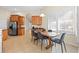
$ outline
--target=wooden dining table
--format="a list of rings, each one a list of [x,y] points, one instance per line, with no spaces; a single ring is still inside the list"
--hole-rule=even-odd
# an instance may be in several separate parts
[[[47,44],[46,49],[50,48],[52,45],[51,40],[54,39],[52,38],[56,36],[56,34],[54,34],[51,32],[49,32],[43,28],[42,30],[42,28],[40,29],[41,31],[40,30],[41,34],[48,37],[48,46]],[[43,30],[45,31],[42,31]]]
[[[39,32],[41,32],[41,34],[47,37],[48,41],[46,48],[47,49],[51,47],[52,45],[51,40],[52,40],[55,35],[56,37],[56,34],[51,33],[53,32],[47,32],[49,31],[43,28],[38,28],[34,31]]]

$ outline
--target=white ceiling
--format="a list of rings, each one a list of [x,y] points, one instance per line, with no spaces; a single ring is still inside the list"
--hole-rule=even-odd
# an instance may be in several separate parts
[[[4,10],[8,10],[12,12],[16,11],[21,12],[19,11],[29,14],[27,13],[36,14],[34,13],[38,14],[44,13],[48,16],[52,16],[50,17],[54,16],[52,17],[58,17],[62,16],[66,13],[70,11],[74,11],[74,8],[76,7],[70,6],[0,6],[0,8],[3,8]],[[32,11],[33,13],[31,13]],[[33,12],[34,11],[36,12]]]
[[[63,14],[65,14],[71,11],[74,12],[75,12],[75,7],[73,6],[52,6],[54,7],[50,6],[52,7],[47,7],[46,12],[48,16],[60,17],[65,15]]]
[[[44,7],[42,6],[1,6],[1,8],[11,11],[37,11],[42,9]]]

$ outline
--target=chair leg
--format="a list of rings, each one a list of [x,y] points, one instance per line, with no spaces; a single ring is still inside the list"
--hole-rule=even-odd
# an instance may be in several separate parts
[[[35,38],[34,40],[34,45],[35,43]]]
[[[51,42],[51,52],[53,47],[54,46],[53,42]]]
[[[61,50],[63,54],[63,47],[61,42]]]
[[[43,40],[41,40],[41,49],[42,51]]]
[[[35,45],[35,41],[38,39],[34,38],[33,37],[34,43]]]
[[[35,45],[35,41],[38,39],[34,38],[33,37],[34,41],[34,43]]]
[[[51,52],[52,50],[52,45],[51,47]]]
[[[66,46],[64,41],[63,41],[65,52],[67,52]]]
[[[37,46],[38,44],[38,38],[37,40]]]
[[[30,38],[31,40],[32,43],[33,38],[32,34]]]
[[[55,46],[56,48],[56,44],[55,42]]]

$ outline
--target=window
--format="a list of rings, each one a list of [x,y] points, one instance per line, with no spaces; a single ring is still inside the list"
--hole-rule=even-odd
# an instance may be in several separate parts
[[[58,31],[61,32],[66,32],[68,34],[74,34],[75,27],[74,29],[75,21],[74,23],[75,17],[72,15],[74,14],[73,11],[68,11],[70,12],[67,12],[64,16],[59,19],[58,20]]]
[[[48,30],[53,30],[51,31],[56,32],[57,30],[57,23],[55,19],[53,17],[49,16],[48,19]]]
[[[52,17],[48,18],[48,30],[51,29],[53,31],[62,33],[60,32],[66,32],[68,34],[74,34],[75,32],[75,27],[76,29],[75,25],[76,23],[75,22],[76,18],[75,20],[75,13],[74,15],[75,12],[71,10],[71,11],[66,12],[65,14],[57,19],[53,19]]]
[[[52,21],[54,22],[49,22],[49,24],[48,29],[56,32],[56,21]]]

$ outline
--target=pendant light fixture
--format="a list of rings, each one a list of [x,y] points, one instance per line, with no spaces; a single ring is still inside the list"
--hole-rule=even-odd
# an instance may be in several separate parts
[[[44,17],[45,15],[46,14],[42,13],[41,12],[40,17]]]

